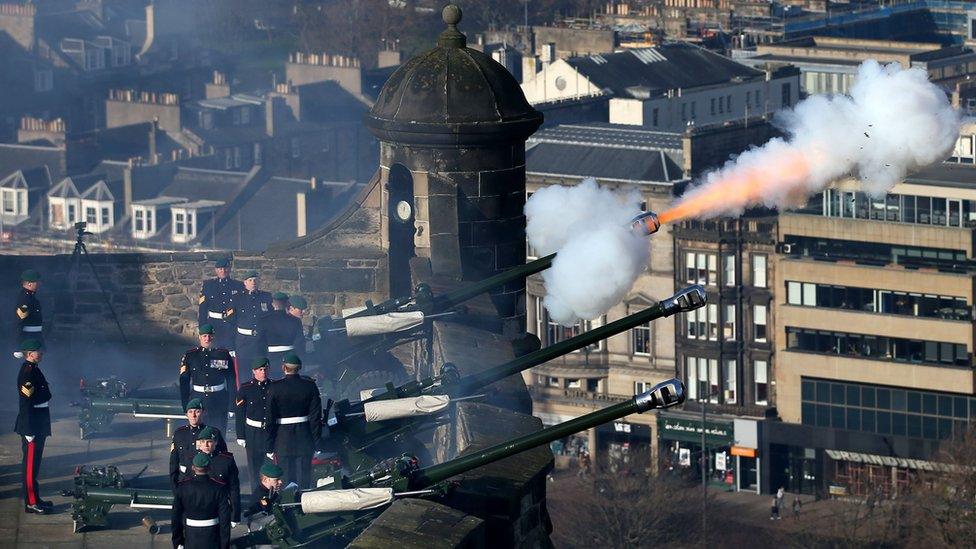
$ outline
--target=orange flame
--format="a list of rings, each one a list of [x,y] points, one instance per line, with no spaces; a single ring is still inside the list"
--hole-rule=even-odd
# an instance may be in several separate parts
[[[708,182],[689,190],[674,206],[659,214],[659,222],[664,223],[671,223],[694,217],[713,215],[731,208],[742,208],[762,203],[763,197],[769,194],[772,187],[776,187],[781,194],[792,195],[803,191],[799,183],[810,178],[810,158],[797,150],[782,151],[774,162],[760,166],[750,166],[734,165],[721,170]]]

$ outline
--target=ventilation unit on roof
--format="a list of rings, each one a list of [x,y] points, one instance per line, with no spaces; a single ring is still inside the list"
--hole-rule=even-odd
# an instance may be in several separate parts
[[[643,63],[646,64],[668,60],[663,55],[654,48],[643,48],[631,50],[631,53]]]

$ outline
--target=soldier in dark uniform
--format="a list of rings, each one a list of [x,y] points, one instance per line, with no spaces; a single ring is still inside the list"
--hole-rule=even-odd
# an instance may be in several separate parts
[[[26,270],[21,275],[21,288],[16,302],[17,330],[15,337],[16,342],[26,338],[43,341],[42,332],[42,316],[41,305],[36,295],[40,283],[41,275],[35,270]]]
[[[321,399],[317,385],[311,378],[300,376],[301,360],[296,354],[290,354],[285,357],[282,368],[285,375],[283,379],[273,382],[268,391],[267,447],[269,451],[268,458],[275,458],[285,471],[285,478],[290,482],[294,482],[301,488],[311,488],[311,460],[321,435],[322,419],[322,408]]]
[[[273,309],[271,293],[258,289],[259,283],[258,273],[252,270],[244,273],[243,280],[245,290],[235,295],[231,300],[233,315],[236,320],[235,359],[238,365],[238,372],[252,363],[254,359],[265,356],[266,349],[262,348],[260,338],[258,334],[258,325],[261,318],[271,313]]]
[[[238,392],[236,416],[236,425],[237,443],[246,450],[249,473],[252,479],[251,489],[255,489],[259,482],[259,469],[265,458],[267,437],[265,426],[267,415],[267,393],[271,381],[268,376],[269,363],[267,358],[261,357],[252,360],[251,366],[253,374],[253,379],[242,385]]]
[[[279,364],[284,356],[290,353],[303,354],[305,342],[302,323],[300,318],[302,309],[296,309],[293,305],[289,306],[289,298],[285,293],[278,292],[273,295],[273,305],[274,311],[260,320],[258,330],[262,344],[267,351],[266,355],[271,364]],[[299,312],[298,317],[291,313],[292,308]],[[301,297],[296,297],[300,305],[305,301]]]
[[[215,262],[215,270],[216,278],[206,280],[203,284],[199,299],[199,324],[211,323],[215,329],[215,346],[230,350],[234,350],[236,327],[232,299],[239,293],[244,291],[244,285],[239,281],[229,277],[229,271],[230,263],[228,259],[220,259]]]
[[[29,513],[46,514],[54,506],[51,502],[40,499],[37,477],[39,472],[46,438],[51,435],[51,425],[49,403],[52,395],[46,379],[39,367],[42,356],[41,341],[34,339],[23,341],[21,347],[25,360],[20,369],[17,380],[19,403],[19,412],[16,419],[15,432],[21,436],[23,460],[22,468],[25,506],[25,511]]]
[[[209,414],[210,424],[218,428],[222,434],[226,432],[230,402],[236,398],[236,378],[231,356],[227,349],[213,346],[215,328],[209,324],[202,324],[199,329],[200,346],[189,350],[183,355],[180,368],[180,391],[182,403],[186,406],[191,398],[200,398]]]
[[[282,478],[284,473],[282,468],[276,464],[270,462],[266,462],[260,467],[259,482],[252,493],[245,514],[251,516],[261,512],[270,513],[271,506],[276,502],[283,483]]]
[[[198,434],[195,450],[185,454],[182,461],[188,464],[192,463],[193,458],[199,451],[211,457],[209,473],[211,477],[226,485],[232,512],[231,520],[232,524],[240,523],[241,509],[239,472],[233,455],[225,451],[221,452],[217,448],[219,435],[214,428],[207,426]]]
[[[171,484],[174,490],[182,474],[187,472],[186,463],[181,463],[181,457],[187,452],[193,452],[196,447],[197,436],[207,426],[204,422],[204,416],[205,412],[202,401],[196,397],[186,404],[186,415],[189,423],[175,430],[172,440],[169,470]],[[227,447],[222,434],[218,432],[217,450],[221,452],[227,451]]]
[[[200,453],[195,456],[192,461],[193,476],[181,481],[174,491],[174,501],[172,509],[172,539],[174,548],[193,549],[230,549],[231,511],[226,485],[208,475],[211,462],[210,456]]]

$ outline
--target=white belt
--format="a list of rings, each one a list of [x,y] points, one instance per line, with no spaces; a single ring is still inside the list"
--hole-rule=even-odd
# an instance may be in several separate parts
[[[209,386],[205,385],[192,385],[192,389],[197,392],[204,393],[209,393],[223,391],[226,387],[226,383],[222,383],[218,385]]]
[[[23,332],[32,333],[38,333],[42,332],[43,328],[42,326],[23,326],[22,329]]]
[[[200,520],[198,519],[194,519],[186,518],[185,521],[187,526],[196,527],[207,527],[216,526],[220,523],[218,518],[204,519]]]
[[[224,312],[218,312],[208,311],[208,317],[214,319],[223,319]]]
[[[238,327],[237,332],[242,335],[248,336],[252,336],[256,335],[256,330]]]
[[[49,401],[47,401],[45,402],[40,404],[36,404],[32,406],[35,408],[48,408],[49,406]]]
[[[280,345],[276,346],[268,346],[268,352],[282,352],[294,350],[294,346],[290,345]]]
[[[179,465],[179,469],[181,473],[185,473],[187,469],[188,468],[184,465]]]
[[[297,424],[307,422],[310,420],[310,416],[303,416],[299,417],[289,417],[279,418],[276,422],[280,425],[293,424]]]
[[[245,423],[250,426],[257,428],[263,428],[264,425],[262,421],[253,420],[249,418],[245,418]]]

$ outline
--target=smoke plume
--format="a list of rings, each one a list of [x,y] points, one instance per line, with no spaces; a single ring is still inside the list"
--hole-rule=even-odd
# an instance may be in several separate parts
[[[636,190],[614,191],[598,186],[594,179],[589,178],[576,186],[553,185],[536,191],[526,203],[527,235],[530,244],[540,256],[559,251],[551,268],[542,272],[547,294],[543,302],[552,319],[562,325],[573,325],[579,320],[588,320],[598,317],[624,298],[641,272],[646,268],[649,257],[648,240],[630,230],[629,221],[640,212],[641,195]]]
[[[746,151],[716,171],[706,174],[700,183],[685,193],[672,209],[661,214],[661,222],[693,217],[705,218],[723,215],[740,215],[746,207],[759,205],[781,208],[796,207],[807,196],[846,175],[858,176],[865,191],[872,196],[882,195],[911,172],[947,157],[958,136],[960,118],[941,89],[928,81],[926,72],[918,68],[903,69],[897,62],[883,67],[873,59],[860,66],[849,96],[814,95],[797,104],[795,109],[778,112],[773,122],[787,135],[786,139],[774,138],[763,145]]]

